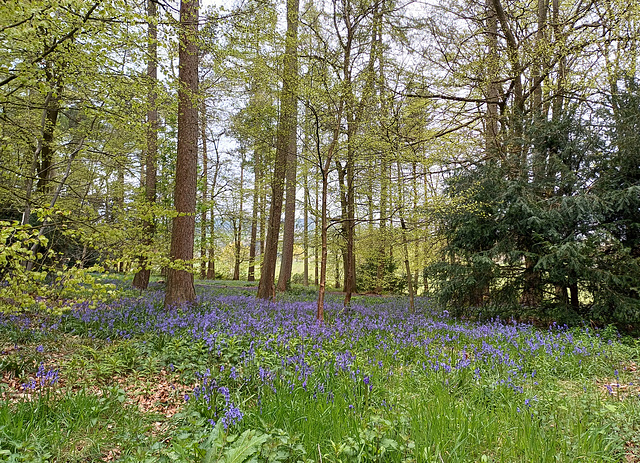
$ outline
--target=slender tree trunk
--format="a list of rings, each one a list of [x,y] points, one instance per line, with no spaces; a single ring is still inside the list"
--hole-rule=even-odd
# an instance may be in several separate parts
[[[524,127],[525,101],[524,92],[522,82],[522,74],[523,70],[519,56],[520,50],[516,39],[508,23],[508,20],[502,5],[501,0],[492,0],[492,4],[506,40],[507,48],[507,55],[511,65],[514,101],[511,117],[510,151],[511,157],[509,161],[511,168],[511,176],[515,178],[522,176],[524,174],[523,169],[525,162],[526,151],[523,146]]]
[[[50,202],[49,207],[51,209],[55,206],[70,174],[72,165],[78,153],[80,152],[84,145],[84,138],[77,143],[77,147],[70,155],[68,159],[64,175],[58,184],[57,188]],[[40,245],[37,239],[30,249],[33,258],[26,263],[26,271],[32,271],[34,267],[38,249]],[[39,228],[38,238],[42,237],[45,233],[49,224],[48,219],[45,219]]]
[[[217,142],[214,139],[213,144],[215,151],[215,168],[211,185],[210,202],[211,211],[209,223],[209,236],[207,253],[208,251],[207,278],[209,280],[215,280],[215,218],[213,213],[217,182],[220,166],[220,155]]]
[[[383,287],[386,258],[386,251],[387,233],[386,226],[388,210],[388,178],[386,154],[383,153],[380,158],[380,197],[379,240],[377,261],[376,284],[376,293],[380,295],[383,291]]]
[[[192,258],[194,253],[194,246],[197,180],[198,136],[198,111],[194,100],[198,90],[198,58],[196,42],[198,27],[198,0],[181,0],[180,9],[179,49],[178,138],[174,200],[177,215],[173,220],[170,255],[174,267],[168,268],[167,285],[165,300],[165,306],[194,301],[196,297],[194,283]]]
[[[321,245],[320,268],[319,291],[318,296],[316,317],[320,322],[324,321],[324,301],[326,284],[327,268],[327,231],[328,227],[327,212],[328,182],[328,165],[327,168],[322,170],[322,185],[321,202],[322,208],[320,213],[321,219]]]
[[[244,189],[244,170],[245,156],[243,152],[240,174],[240,193],[238,223],[235,235],[235,249],[234,253],[235,257],[233,280],[239,280],[240,276],[241,253],[242,239],[243,217],[244,213],[243,209]]]
[[[341,98],[336,119],[336,125],[334,129],[333,138],[328,150],[323,166],[320,151],[320,138],[318,134],[317,139],[318,163],[320,168],[322,179],[321,210],[321,246],[320,267],[319,288],[317,306],[317,318],[321,323],[324,319],[324,300],[326,287],[327,267],[327,252],[328,230],[329,222],[327,217],[328,199],[328,191],[329,171],[335,150],[337,146],[342,118],[344,99]],[[316,127],[320,124],[316,121]]]
[[[215,269],[215,221],[212,216],[209,223],[209,237],[208,254],[207,277],[208,280],[216,280]]]
[[[547,43],[547,38],[545,32],[547,25],[547,12],[549,4],[549,0],[538,0],[538,7],[535,57],[532,67],[531,84],[533,87],[532,91],[533,99],[533,122],[534,126],[539,126],[546,121],[546,116],[543,105],[543,92],[542,77],[545,72],[545,62],[547,59],[547,54],[545,50]],[[547,155],[547,146],[534,146],[533,166],[534,180],[538,182],[543,182],[546,173]]]
[[[315,193],[315,205],[314,228],[314,285],[317,286],[319,285],[319,274],[320,258],[319,254],[320,242],[320,233],[321,229],[318,225],[318,217],[319,205],[320,191],[318,179],[316,174]]]
[[[267,225],[267,214],[266,210],[267,200],[267,192],[265,186],[263,182],[263,176],[261,176],[260,193],[260,204],[258,226],[259,224],[258,235],[258,253],[261,258],[264,259],[265,246]]]
[[[357,124],[354,114],[350,113],[347,125],[347,150],[346,173],[346,245],[345,280],[345,296],[343,304],[346,307],[350,306],[352,295],[357,290],[356,285],[355,252],[355,145],[354,147]]]
[[[407,287],[409,295],[410,311],[412,314],[415,310],[414,299],[414,292],[409,257],[408,242],[406,234],[406,225],[404,219],[405,218],[401,218],[402,240],[404,255],[404,262],[407,281]]]
[[[304,197],[304,214],[303,245],[304,259],[303,280],[303,284],[305,287],[309,286],[309,203],[310,199],[308,181],[308,172],[305,167],[303,191]]]
[[[157,79],[157,8],[155,0],[147,0],[148,28],[148,60],[147,65],[148,91],[147,128],[146,137],[147,147],[145,159],[145,199],[148,206],[152,207],[156,201],[157,167],[157,144],[158,114],[156,101],[157,97],[156,91]],[[132,284],[134,288],[143,290],[148,288],[151,272],[147,259],[143,256],[140,260],[140,269],[134,277]],[[143,221],[144,243],[147,247],[152,246],[155,233],[155,219],[150,211],[149,216]],[[146,251],[151,253],[151,248]]]
[[[38,167],[38,179],[36,187],[37,191],[43,193],[51,193],[50,182],[53,176],[53,158],[55,151],[53,140],[60,110],[60,102],[62,95],[63,89],[61,81],[56,79],[53,72],[47,63],[46,73],[48,85],[55,85],[57,90],[45,99],[45,110],[46,114],[44,128],[42,132],[42,144],[40,152],[40,161]]]
[[[413,161],[412,166],[412,172],[413,176],[412,181],[412,196],[413,210],[414,212],[418,210],[418,176],[417,163]],[[414,255],[414,262],[416,267],[414,271],[413,288],[417,296],[419,283],[420,251],[420,247],[416,242],[413,247]]]
[[[203,179],[202,184],[202,199],[203,205],[206,205],[208,198],[208,164],[207,141],[207,125],[206,102],[203,97],[201,104],[200,119],[200,135],[202,147],[202,175]],[[207,228],[208,224],[207,217],[207,207],[203,206],[200,219],[200,278],[205,279],[207,275],[207,267],[208,263],[207,254]]]
[[[499,115],[498,105],[500,97],[500,92],[498,79],[499,69],[498,38],[498,22],[493,0],[487,0],[487,57],[487,106],[485,128],[485,149],[489,159],[494,159],[498,154],[498,135],[499,129],[498,125]]]
[[[251,229],[249,253],[248,281],[255,281],[255,265],[258,230],[258,222],[259,200],[260,196],[259,191],[259,183],[260,181],[258,164],[261,162],[258,148],[254,152],[254,182],[252,206],[252,212]]]
[[[342,257],[344,273],[343,271],[344,279],[340,286],[338,282],[338,271],[336,271],[336,288],[344,287],[345,291],[348,284],[346,280],[348,273],[347,269],[348,265],[347,252],[348,217],[347,208],[347,197],[346,174],[346,169],[338,159],[335,163],[338,176],[338,181],[341,212],[341,230],[340,237],[338,238],[340,253]]]
[[[31,199],[33,192],[33,182],[34,178],[37,174],[38,166],[38,161],[44,145],[44,135],[47,128],[47,109],[52,98],[53,98],[53,94],[50,90],[45,98],[42,112],[41,123],[41,135],[38,137],[36,149],[34,151],[30,170],[27,176],[27,180],[25,196],[25,206],[22,217],[21,224],[25,225],[30,222],[31,214]]]
[[[284,72],[281,99],[280,117],[278,125],[276,147],[276,157],[272,187],[272,195],[266,242],[257,294],[257,298],[266,299],[275,297],[275,284],[274,284],[284,189],[285,178],[290,151],[295,149],[297,122],[297,36],[299,0],[287,0],[287,29],[284,58]]]
[[[414,313],[414,293],[412,281],[412,275],[410,266],[407,233],[407,229],[404,217],[405,206],[404,181],[401,164],[399,160],[397,161],[398,181],[398,199],[401,228],[401,235],[404,258],[404,263],[406,275],[407,287],[409,295],[410,308],[410,312]]]

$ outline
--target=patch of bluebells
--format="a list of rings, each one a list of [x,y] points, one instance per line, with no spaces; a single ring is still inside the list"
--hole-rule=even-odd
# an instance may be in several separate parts
[[[336,378],[347,378],[355,391],[361,391],[363,382],[371,391],[371,382],[395,376],[422,374],[447,383],[449,376],[469,371],[469,378],[491,382],[521,395],[538,386],[531,362],[537,359],[552,369],[566,358],[579,360],[575,364],[581,365],[582,360],[605,355],[609,350],[608,345],[596,333],[585,330],[578,334],[563,326],[553,325],[547,330],[540,330],[526,324],[496,320],[480,323],[455,321],[446,313],[435,311],[427,299],[417,298],[415,313],[408,313],[406,301],[398,298],[353,304],[350,311],[344,311],[340,300],[329,298],[325,306],[326,323],[320,325],[315,319],[316,301],[262,301],[250,295],[207,294],[199,297],[196,304],[164,308],[162,292],[151,292],[142,297],[121,299],[115,302],[92,307],[87,304],[78,304],[68,313],[49,323],[74,334],[84,334],[101,339],[126,339],[139,336],[177,336],[206,345],[212,356],[219,359],[232,348],[239,350],[227,369],[220,368],[218,382],[207,371],[200,376],[201,385],[193,393],[191,399],[200,401],[217,421],[222,419],[227,427],[242,419],[242,413],[224,392],[223,380],[251,382],[272,393],[302,391],[317,400],[333,401],[336,391],[331,390]],[[24,321],[25,330],[41,328]],[[220,396],[219,403],[211,400]]]
[[[202,408],[205,415],[214,417],[209,419],[209,423],[214,427],[216,423],[216,419],[220,419],[225,430],[239,423],[242,419],[244,415],[238,406],[233,401],[228,387],[220,385],[212,376],[209,368],[204,373],[196,372],[196,376],[199,380],[201,384],[194,389],[192,396],[185,395],[185,401],[196,401]]]
[[[23,390],[28,391],[35,391],[40,390],[54,386],[58,382],[59,378],[59,374],[58,370],[52,369],[46,369],[45,365],[41,363],[36,373],[35,378],[31,378],[28,382],[21,385]]]

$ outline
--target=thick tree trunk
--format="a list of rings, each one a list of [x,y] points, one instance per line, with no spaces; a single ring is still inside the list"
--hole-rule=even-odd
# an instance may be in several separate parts
[[[572,309],[579,313],[580,309],[579,298],[578,284],[576,283],[572,283],[569,285],[570,297],[570,301]]]
[[[295,147],[295,139],[297,127],[297,35],[299,0],[287,0],[287,29],[284,58],[284,71],[280,113],[277,133],[276,148],[276,156],[272,186],[272,195],[267,234],[261,272],[261,276],[257,292],[257,297],[263,299],[275,298],[275,274],[285,181],[289,151]]]
[[[291,277],[293,261],[293,255],[295,236],[295,220],[297,177],[297,159],[296,132],[292,131],[288,136],[286,179],[286,190],[285,213],[282,254],[280,270],[277,287],[278,292],[283,292],[287,290]],[[297,127],[297,111],[295,111],[296,125]],[[296,66],[296,75],[297,73],[297,64]]]
[[[194,248],[197,178],[198,138],[198,111],[194,100],[198,90],[198,59],[196,43],[196,37],[198,29],[198,0],[181,0],[180,13],[179,49],[178,138],[174,200],[177,215],[173,220],[170,256],[174,267],[168,269],[167,284],[165,299],[165,306],[194,301],[196,297],[194,283],[192,263]]]

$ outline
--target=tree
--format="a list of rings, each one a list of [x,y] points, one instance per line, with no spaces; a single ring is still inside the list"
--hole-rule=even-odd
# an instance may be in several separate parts
[[[167,279],[167,286],[164,303],[168,306],[193,301],[196,297],[194,284],[193,269],[195,226],[197,180],[198,140],[198,107],[197,103],[198,77],[198,58],[196,41],[198,29],[198,0],[181,0],[180,9],[179,41],[178,116],[178,141],[174,195],[174,204],[177,215],[173,219],[170,254],[172,265],[168,270]]]
[[[148,32],[148,47],[147,68],[148,86],[147,135],[146,139],[147,143],[145,155],[145,169],[144,186],[146,203],[151,208],[156,201],[158,138],[157,134],[158,128],[157,91],[157,62],[158,58],[157,47],[158,32],[157,27],[157,6],[155,0],[147,0]],[[147,289],[151,272],[146,257],[141,257],[140,268],[136,274],[132,284],[134,288]],[[146,218],[143,223],[145,238],[145,245],[150,246],[153,242],[153,236],[155,232],[155,218],[150,210],[150,217]]]
[[[297,33],[299,4],[298,0],[287,0],[287,28],[285,46],[283,72],[283,83],[280,98],[280,115],[278,123],[276,146],[276,157],[272,183],[271,205],[267,230],[267,234],[259,284],[257,294],[258,298],[267,299],[275,296],[275,275],[283,198],[288,158],[295,157],[296,143],[297,117]]]
[[[285,173],[286,187],[285,214],[283,236],[282,256],[277,286],[278,291],[283,292],[287,290],[291,277],[295,236],[297,176],[297,131],[298,119],[297,115],[298,85],[298,33],[297,28],[298,22],[299,0],[294,0],[287,7],[287,19],[288,23],[287,36],[287,45],[291,48],[290,55],[286,55],[285,74],[291,82],[291,94],[287,97],[291,99],[286,104],[291,113],[288,117],[286,139],[286,169]]]

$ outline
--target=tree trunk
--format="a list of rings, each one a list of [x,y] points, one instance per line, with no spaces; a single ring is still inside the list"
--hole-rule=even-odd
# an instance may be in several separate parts
[[[319,207],[320,189],[318,183],[318,179],[316,175],[315,192],[315,206],[314,229],[314,285],[317,286],[319,285],[319,272],[320,258],[318,250],[319,250],[320,238],[320,227],[318,227],[318,215]]]
[[[498,123],[499,117],[498,104],[500,99],[499,78],[498,29],[498,22],[494,4],[492,0],[487,0],[487,50],[487,104],[485,128],[485,149],[489,159],[495,159],[499,152],[498,145],[498,134],[499,130]]]
[[[158,114],[156,101],[157,97],[156,91],[157,79],[157,27],[156,23],[157,15],[157,9],[155,0],[147,0],[148,28],[148,57],[147,68],[148,88],[147,131],[146,136],[147,147],[145,159],[145,199],[148,206],[152,206],[156,201],[157,163],[157,144]],[[142,256],[140,260],[140,269],[133,278],[132,287],[143,290],[148,288],[151,272],[146,257]],[[153,243],[153,237],[155,233],[155,221],[153,214],[149,211],[150,216],[143,221],[144,244],[149,248],[146,252],[153,252],[150,248]]]
[[[44,128],[42,134],[42,144],[40,154],[40,161],[38,167],[38,179],[36,187],[37,191],[43,193],[50,193],[50,181],[53,176],[53,158],[55,151],[53,144],[54,136],[60,110],[60,100],[62,96],[63,88],[60,80],[56,81],[52,71],[47,64],[46,76],[49,85],[55,85],[56,89],[52,95],[45,100],[45,110],[46,114]]]
[[[280,114],[277,133],[276,148],[276,156],[272,186],[272,194],[266,242],[257,294],[257,298],[266,299],[275,297],[275,270],[276,266],[285,179],[290,150],[295,149],[297,122],[297,35],[299,0],[287,0],[287,29],[284,58],[284,70]]]
[[[207,141],[207,121],[206,104],[204,96],[201,103],[200,120],[200,136],[202,147],[202,175],[203,179],[202,184],[202,200],[203,204],[200,221],[200,278],[205,279],[207,275],[207,267],[208,263],[207,254],[207,209],[206,204],[208,200],[208,164]]]
[[[309,202],[310,200],[308,182],[308,172],[305,167],[303,191],[304,199],[304,213],[303,222],[304,220],[303,239],[304,264],[303,273],[303,285],[308,288],[309,284]]]
[[[286,179],[286,190],[285,213],[283,241],[281,264],[277,287],[278,292],[283,292],[287,290],[291,277],[293,261],[293,255],[295,236],[295,212],[296,200],[297,178],[297,159],[296,132],[294,129],[288,136]],[[294,111],[294,116],[297,124],[297,111]],[[297,63],[296,65],[296,75],[297,73]]]
[[[542,297],[541,284],[541,280],[539,272],[534,269],[536,263],[536,259],[528,256],[525,259],[525,268],[523,276],[524,286],[521,298],[521,305],[531,307],[535,307],[539,306]]]
[[[47,128],[47,109],[53,96],[53,92],[49,91],[44,101],[41,119],[41,135],[38,139],[37,145],[34,151],[32,159],[31,167],[28,174],[27,179],[25,195],[25,206],[22,217],[21,225],[25,225],[30,222],[31,214],[31,199],[33,192],[33,179],[37,176],[38,166],[38,161],[44,145],[44,135]]]
[[[64,187],[71,172],[71,168],[74,160],[83,147],[84,145],[84,138],[77,143],[77,147],[70,155],[67,161],[66,168],[62,178],[59,182],[55,192],[49,204],[49,209],[53,209]],[[38,249],[40,245],[40,241],[36,239],[30,250],[33,258],[26,263],[26,270],[30,272],[34,267]],[[45,218],[39,229],[38,238],[42,237],[48,228],[49,222],[48,218]]]
[[[414,302],[414,292],[409,258],[408,241],[406,235],[406,227],[405,223],[404,218],[401,218],[402,237],[402,241],[404,253],[404,260],[407,283],[407,287],[409,295],[410,313],[414,313],[415,309]]]
[[[260,180],[258,164],[261,162],[258,149],[254,150],[254,183],[252,207],[251,231],[249,251],[249,263],[247,280],[251,282],[255,280],[255,263],[258,232],[258,221],[259,201],[260,197],[259,190],[259,184]]]
[[[177,215],[173,220],[170,256],[173,266],[168,269],[167,286],[165,298],[165,306],[194,301],[196,297],[194,283],[192,258],[194,253],[194,246],[197,180],[198,136],[198,111],[194,100],[198,90],[198,59],[196,42],[198,27],[198,0],[181,0],[180,9],[179,49],[178,138],[174,200]]]
[[[569,285],[570,297],[570,301],[572,309],[578,313],[580,312],[580,310],[578,284],[574,282]]]
[[[317,320],[323,323],[324,317],[324,300],[326,287],[327,265],[327,240],[328,230],[327,207],[328,193],[329,171],[332,161],[334,152],[338,142],[344,104],[344,98],[341,97],[336,118],[336,125],[333,132],[333,138],[329,146],[323,166],[322,157],[320,151],[320,139],[319,134],[316,141],[318,160],[318,164],[322,178],[321,211],[321,248],[320,267],[319,288],[317,306]],[[316,131],[319,124],[316,114]]]
[[[237,227],[234,227],[235,231],[235,239],[234,254],[235,258],[233,280],[235,281],[239,280],[240,276],[241,252],[242,240],[243,210],[244,188],[244,170],[245,156],[243,152],[242,158],[240,174],[239,208],[238,223]]]
[[[522,81],[522,74],[523,70],[519,56],[520,51],[518,43],[508,23],[507,17],[500,0],[492,0],[492,5],[505,37],[507,46],[507,53],[511,66],[514,101],[511,116],[510,152],[511,158],[508,160],[511,167],[510,173],[513,178],[517,178],[525,174],[524,172],[526,151],[523,144],[524,129],[525,99]]]
[[[211,185],[210,201],[211,205],[211,212],[208,227],[209,225],[209,238],[207,242],[208,246],[207,252],[208,252],[207,274],[206,278],[209,280],[215,280],[215,220],[213,212],[216,193],[217,181],[220,169],[220,155],[217,142],[214,138],[213,143],[215,151],[215,168]]]
[[[356,285],[355,252],[355,152],[354,139],[356,134],[357,124],[354,114],[350,113],[347,124],[347,149],[346,172],[346,246],[345,279],[345,297],[343,303],[345,307],[349,307],[352,295],[357,290]]]

